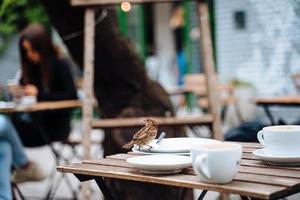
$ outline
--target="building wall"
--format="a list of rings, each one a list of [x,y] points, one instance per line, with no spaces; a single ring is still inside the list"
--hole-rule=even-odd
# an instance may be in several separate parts
[[[171,4],[167,3],[158,3],[160,4],[155,4],[154,9],[155,41],[159,63],[159,72],[160,76],[158,78],[159,82],[160,82],[165,86],[169,86],[176,85],[176,80],[177,78],[175,54],[174,39],[170,28],[169,27],[169,22],[171,10]]]
[[[241,63],[248,57],[249,57],[252,49],[252,44],[249,38],[251,34],[250,28],[253,27],[253,23],[255,16],[251,15],[251,11],[249,3],[247,0],[233,0],[227,1],[219,0],[215,0],[215,20],[216,28],[215,26],[216,34],[217,62],[218,68],[222,81],[225,82],[230,80],[234,78],[235,70],[240,67]],[[234,27],[234,21],[233,15],[235,11],[246,11],[247,24],[245,30],[239,30]]]
[[[216,37],[217,55],[218,68],[222,82],[226,82],[233,79],[237,79],[251,83],[256,89],[256,95],[263,96],[293,94],[297,92],[291,78],[291,74],[300,72],[300,5],[297,0],[232,0],[228,1],[220,0],[215,0]],[[276,120],[280,118],[287,120],[289,124],[299,119],[299,109],[295,108],[271,108]],[[235,27],[234,14],[237,11],[245,11],[246,24],[245,29],[238,29]],[[261,109],[258,116],[265,116]]]
[[[5,84],[6,84],[8,79],[13,79],[16,73],[20,66],[19,60],[18,49],[18,40],[17,36],[15,37],[14,37],[10,43],[8,48],[0,58],[0,83]]]
[[[259,95],[269,95],[291,93],[296,93],[290,74],[300,71],[300,20],[299,13],[300,5],[294,0],[266,0],[262,1],[258,0],[233,0],[229,1],[215,0],[216,37],[217,51],[217,58],[220,75],[223,82],[233,79],[240,79],[252,83],[256,88]],[[234,17],[234,11],[244,11],[246,18],[246,25],[245,29],[239,29],[235,28]]]

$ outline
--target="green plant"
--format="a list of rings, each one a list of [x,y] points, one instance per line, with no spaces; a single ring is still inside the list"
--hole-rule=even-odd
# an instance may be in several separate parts
[[[49,27],[49,21],[45,11],[38,0],[0,0],[1,7],[0,8],[0,56],[4,51],[9,43],[12,35],[13,35],[22,29],[28,24],[33,23],[41,23]]]

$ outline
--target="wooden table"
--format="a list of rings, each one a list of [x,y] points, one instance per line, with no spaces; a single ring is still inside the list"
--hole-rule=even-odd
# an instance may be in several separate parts
[[[182,173],[171,175],[149,175],[141,173],[136,169],[130,166],[125,160],[130,157],[137,155],[131,152],[127,154],[119,154],[108,156],[106,158],[94,160],[87,160],[81,163],[74,164],[63,166],[58,166],[57,169],[59,172],[72,173],[81,181],[91,180],[94,179],[103,193],[106,199],[114,199],[111,192],[103,180],[103,178],[109,178],[129,180],[139,182],[143,182],[166,185],[183,188],[190,188],[204,190],[198,199],[203,199],[207,191],[213,191],[227,193],[238,194],[244,199],[276,199],[291,195],[300,192],[300,168],[294,167],[277,167],[268,165],[256,158],[251,152],[257,148],[261,148],[261,145],[257,143],[240,143],[243,147],[243,155],[239,171],[233,182],[224,185],[201,183],[191,167],[184,169]]]
[[[18,105],[14,107],[0,108],[0,113],[6,113],[25,112],[34,112],[48,110],[52,110],[63,109],[72,108],[81,107],[82,103],[80,100],[64,100],[60,101],[55,101],[39,102],[32,105],[24,106],[26,105]]]
[[[42,102],[38,102],[32,105],[24,106],[26,105],[17,105],[14,107],[6,107],[8,108],[2,107],[0,109],[0,114],[9,114],[23,112],[34,112],[52,110],[66,109],[73,108],[81,107],[83,103],[79,100],[63,100],[61,101],[54,101]],[[51,141],[46,133],[40,130],[40,134],[43,135],[42,137],[49,146],[52,152],[55,159],[56,164],[58,164],[62,160],[66,161],[65,160],[61,155],[59,151],[55,149],[51,142]],[[47,188],[45,199],[50,199],[54,196],[56,191],[55,186],[55,179],[53,179],[54,182],[50,184],[48,190]],[[71,181],[64,176],[61,176],[59,180],[61,182],[64,178],[66,182],[70,182]],[[70,186],[68,187],[72,189],[70,189],[73,194],[73,198],[77,198],[76,197],[74,189]],[[34,121],[32,121],[32,123],[37,123]],[[68,141],[69,143],[72,141]]]
[[[253,100],[256,104],[256,105],[261,106],[265,109],[264,110],[272,125],[276,125],[276,123],[272,114],[269,108],[272,106],[289,107],[300,106],[300,96],[298,95],[294,95],[296,96],[279,96],[273,97],[257,98]]]

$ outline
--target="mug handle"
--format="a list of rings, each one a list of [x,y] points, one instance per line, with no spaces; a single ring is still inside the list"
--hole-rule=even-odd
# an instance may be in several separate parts
[[[205,154],[201,154],[196,157],[195,164],[196,170],[207,179],[211,179],[211,174],[210,174],[207,162],[207,155]]]
[[[257,138],[260,143],[265,147],[265,144],[263,136],[263,130],[260,130],[257,135]]]

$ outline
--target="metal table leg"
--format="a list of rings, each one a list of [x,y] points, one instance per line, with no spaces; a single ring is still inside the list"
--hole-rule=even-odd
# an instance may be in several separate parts
[[[244,196],[240,195],[242,196],[240,196],[242,200],[250,200],[248,197]]]
[[[241,199],[244,200],[255,200],[257,198],[253,198],[245,196],[240,195]]]
[[[274,118],[269,109],[269,106],[268,105],[264,105],[263,107],[266,114],[270,121],[272,125],[276,125]]]
[[[111,192],[105,183],[102,177],[98,177],[90,176],[86,175],[74,174],[78,179],[81,182],[90,180],[94,179],[96,182],[99,188],[103,194],[105,198],[105,200],[114,200],[114,199]]]
[[[178,200],[184,200],[186,191],[186,188],[182,188],[180,191],[179,197]]]
[[[104,178],[98,177],[94,177],[95,180],[98,186],[102,192],[105,198],[105,200],[114,200],[114,199],[111,192],[105,183],[103,179]]]
[[[207,190],[203,190],[198,199],[199,200],[203,200],[203,199],[205,196],[207,192]]]

